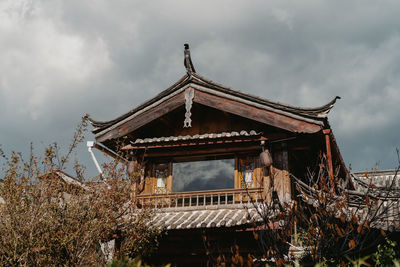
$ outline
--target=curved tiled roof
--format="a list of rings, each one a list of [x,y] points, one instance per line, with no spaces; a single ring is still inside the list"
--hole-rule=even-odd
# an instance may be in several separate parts
[[[400,180],[398,170],[379,170],[381,171],[359,172],[355,172],[351,174],[351,177],[355,186],[355,189],[360,192],[373,191],[380,191],[384,192],[389,191],[390,195],[395,195],[400,198]]]
[[[254,207],[246,208],[244,206],[232,207],[227,206],[222,208],[220,207],[216,209],[195,209],[189,210],[169,209],[162,209],[154,214],[156,215],[151,219],[151,224],[156,227],[163,228],[168,230],[175,229],[211,228],[220,227],[232,227],[254,223],[262,223],[263,219],[260,214]]]
[[[216,90],[217,91],[242,98],[250,101],[268,106],[272,108],[308,118],[313,118],[318,119],[325,118],[339,97],[337,96],[325,105],[314,108],[304,108],[287,105],[272,101],[235,90],[218,84],[212,81],[206,79],[194,72],[191,76],[187,74],[180,79],[179,81],[156,96],[117,118],[107,121],[98,121],[93,119],[89,116],[90,123],[96,128],[93,132],[98,132],[112,125],[121,121],[148,106],[154,103],[178,89],[190,84],[195,84]]]
[[[262,134],[252,130],[249,132],[243,130],[239,132],[232,131],[234,132],[211,133],[201,134],[202,135],[197,134],[192,136],[186,135],[188,136],[181,136],[159,137],[152,138],[138,139],[131,143],[133,144],[145,144],[149,143],[168,142],[184,141],[189,140],[203,140],[221,138],[226,138],[244,136],[256,136]]]
[[[337,207],[342,207],[334,214],[338,219],[343,215],[347,219],[351,220],[352,216],[359,218],[360,222],[369,221],[371,227],[391,231],[400,231],[400,220],[399,213],[400,211],[399,190],[395,188],[397,180],[397,171],[370,172],[371,178],[359,178],[363,176],[361,173],[352,174],[352,179],[354,179],[356,190],[345,190],[337,195],[332,195],[332,199],[323,204],[329,206],[326,209],[330,208],[337,209]],[[298,197],[302,198],[307,204],[317,207],[322,203],[318,199],[321,193],[325,193],[310,185],[308,185],[292,175],[299,193]],[[375,199],[376,201],[367,202],[367,199]],[[378,185],[371,186],[371,182]],[[339,204],[337,203],[345,203],[345,205]],[[361,179],[365,179],[363,182]]]
[[[313,108],[307,108],[299,107],[283,104],[262,98],[227,87],[210,80],[196,73],[190,58],[190,54],[185,49],[185,65],[187,69],[187,73],[174,84],[157,95],[153,98],[143,103],[137,107],[122,115],[114,119],[107,121],[97,121],[88,116],[89,122],[96,128],[92,131],[95,133],[99,132],[125,119],[169,95],[182,88],[189,85],[196,85],[210,89],[214,92],[233,96],[244,101],[250,101],[250,102],[262,105],[270,110],[275,111],[282,112],[289,117],[293,116],[297,118],[314,119],[320,121],[326,118],[328,113],[336,102],[341,97],[337,96],[325,105]]]

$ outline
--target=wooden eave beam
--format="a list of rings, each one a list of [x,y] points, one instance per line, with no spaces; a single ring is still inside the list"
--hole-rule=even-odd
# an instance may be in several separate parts
[[[95,143],[95,146],[94,147],[99,150],[106,154],[107,155],[113,158],[116,158],[116,155],[112,153],[106,149],[105,149],[101,146]]]
[[[103,134],[96,137],[96,142],[103,142],[107,140],[119,138],[124,136],[143,126],[156,119],[164,115],[185,104],[184,91],[168,99],[162,103],[146,111],[139,115],[134,117],[127,121],[121,124],[116,127],[111,129]]]
[[[331,129],[330,134],[330,138],[332,145],[332,152],[334,152],[334,154],[338,159],[341,166],[341,170],[344,172],[346,179],[350,185],[350,188],[354,190],[355,186],[353,183],[351,178],[350,177],[350,173],[346,166],[346,165],[341,154],[334,135]]]
[[[218,96],[196,90],[195,95],[193,101],[200,104],[214,108],[237,115],[243,117],[273,126],[279,128],[287,130],[291,132],[300,133],[314,133],[319,132],[322,128],[322,126],[299,120],[280,114],[270,111],[255,107],[236,101],[228,99]]]
[[[201,91],[195,89],[195,94],[193,102],[197,103],[240,116],[295,133],[314,133],[318,132],[322,129],[321,125],[315,124],[294,118],[281,114],[234,100]],[[105,130],[96,137],[96,141],[101,142],[122,137],[181,106],[185,105],[184,91],[179,93],[143,112],[131,117],[116,126],[110,126],[109,130]]]
[[[194,156],[213,155],[232,154],[246,152],[252,152],[257,151],[261,152],[261,146],[258,144],[254,144],[242,143],[242,144],[234,146],[218,145],[220,146],[210,145],[205,145],[200,148],[196,147],[185,147],[173,148],[153,149],[145,150],[144,157],[150,157],[154,158],[159,157],[181,157]]]

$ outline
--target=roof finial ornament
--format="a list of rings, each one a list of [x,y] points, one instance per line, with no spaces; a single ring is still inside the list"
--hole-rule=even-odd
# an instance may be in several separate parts
[[[191,59],[189,47],[189,44],[185,43],[187,44],[184,44],[184,65],[186,68],[188,75],[191,75],[192,73],[196,73],[196,72]]]

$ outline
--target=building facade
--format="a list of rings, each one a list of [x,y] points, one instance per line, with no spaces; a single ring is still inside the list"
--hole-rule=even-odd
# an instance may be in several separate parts
[[[204,264],[209,257],[232,252],[232,245],[236,245],[241,254],[245,255],[259,249],[253,237],[253,230],[264,221],[257,209],[266,203],[273,203],[282,207],[296,198],[294,181],[291,176],[304,177],[310,169],[317,167],[322,157],[326,159],[330,174],[342,177],[345,183],[351,181],[327,119],[328,114],[338,97],[327,104],[316,108],[301,108],[278,103],[232,89],[209,80],[197,73],[192,62],[188,45],[185,45],[184,56],[185,75],[174,84],[151,99],[128,112],[110,121],[103,122],[90,119],[96,139],[96,147],[107,153],[119,152],[128,163],[128,172],[133,173],[143,173],[135,188],[139,207],[149,206],[156,209],[153,226],[167,228],[168,234],[161,242],[156,257],[161,262],[173,259],[180,264],[197,263]]]

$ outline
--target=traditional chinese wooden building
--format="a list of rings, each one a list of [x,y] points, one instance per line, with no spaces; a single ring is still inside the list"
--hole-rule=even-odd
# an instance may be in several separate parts
[[[159,250],[155,256],[160,261],[173,261],[179,264],[196,263],[203,264],[211,252],[217,254],[230,253],[231,245],[238,244],[241,254],[257,251],[257,244],[252,237],[251,228],[263,222],[256,210],[258,204],[274,201],[279,205],[290,202],[294,197],[294,183],[290,175],[303,178],[309,168],[317,167],[321,155],[325,155],[331,172],[345,178],[349,176],[328,122],[327,116],[338,97],[327,104],[316,108],[302,108],[278,103],[232,89],[209,80],[197,73],[192,62],[188,45],[185,45],[184,58],[186,74],[174,84],[151,99],[128,112],[110,121],[102,122],[91,119],[98,148],[104,151],[117,151],[121,146],[131,171],[143,171],[143,178],[137,185],[137,196],[140,206],[150,205],[157,209],[153,225],[168,229],[168,235],[161,241]],[[212,252],[207,247],[207,242],[211,242]]]

